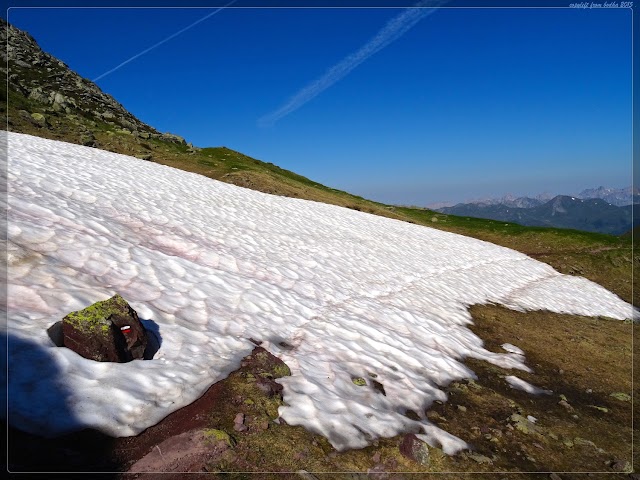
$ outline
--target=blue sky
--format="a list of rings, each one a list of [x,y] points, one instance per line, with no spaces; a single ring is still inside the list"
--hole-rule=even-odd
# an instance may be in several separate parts
[[[631,11],[626,9],[578,9],[442,8],[418,20],[408,31],[358,64],[340,79],[276,121],[264,122],[296,95],[350,55],[356,53],[403,10],[399,9],[320,9],[228,8],[99,79],[96,83],[140,119],[162,131],[176,133],[199,146],[225,146],[278,165],[332,187],[388,203],[423,205],[438,201],[454,201],[507,194],[570,193],[601,185],[620,187],[631,185],[632,140],[631,105]],[[212,9],[10,9],[8,21],[30,33],[46,51],[59,58],[84,77],[95,79],[137,54],[211,13]]]

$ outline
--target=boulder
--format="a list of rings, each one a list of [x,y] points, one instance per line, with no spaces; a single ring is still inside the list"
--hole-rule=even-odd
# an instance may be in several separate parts
[[[49,124],[46,118],[43,114],[39,113],[32,113],[31,115],[32,121],[34,124],[40,127],[45,128],[49,126]]]
[[[121,296],[117,294],[110,299],[98,302],[80,311],[70,313],[62,320],[63,340],[64,346],[89,359],[97,361],[106,361],[122,363],[137,359],[142,359],[147,345],[147,334],[137,314]]]

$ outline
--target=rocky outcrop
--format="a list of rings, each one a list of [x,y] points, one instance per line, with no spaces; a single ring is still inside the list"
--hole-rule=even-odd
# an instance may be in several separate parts
[[[137,119],[112,97],[101,90],[96,84],[74,72],[63,62],[43,51],[29,34],[16,28],[0,17],[0,43],[6,45],[6,49],[0,49],[0,71],[8,80],[8,87],[25,97],[46,106],[49,112],[70,115],[81,115],[89,119],[110,123],[140,134],[159,136],[159,132]]]
[[[147,337],[146,332],[136,313],[122,297],[117,294],[110,299],[96,303],[80,311],[70,313],[62,320],[63,345],[84,357],[95,361],[126,362],[136,359],[142,359],[147,345]]]

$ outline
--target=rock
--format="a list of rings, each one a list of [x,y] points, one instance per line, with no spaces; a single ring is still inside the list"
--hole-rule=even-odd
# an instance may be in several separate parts
[[[235,439],[225,431],[217,429],[207,429],[203,431],[204,435],[208,442],[221,445],[225,445],[229,447],[234,447],[237,443]]]
[[[147,345],[147,334],[136,313],[120,295],[116,294],[110,299],[96,303],[80,311],[70,313],[62,320],[62,326],[64,337],[64,346],[74,351],[85,358],[97,361],[106,361],[123,363],[136,359],[142,359]]]
[[[422,465],[429,465],[429,450],[426,443],[417,438],[415,434],[406,434],[400,444],[399,449],[401,454],[406,457]]]
[[[516,429],[525,434],[535,433],[539,433],[539,428],[534,425],[529,419],[519,414],[512,414],[509,419],[513,424]]]
[[[595,448],[596,448],[596,446],[592,441],[579,437],[574,437],[573,441],[575,445],[584,446],[589,446]]]
[[[271,378],[261,376],[257,378],[255,383],[259,389],[269,397],[272,397],[277,395],[281,395],[283,390],[283,386]]]
[[[151,161],[152,159],[152,155],[150,154],[139,154],[141,155],[136,155],[136,158],[138,158],[142,160]]]
[[[611,469],[612,469],[617,472],[626,472],[630,473],[632,470],[631,464],[627,461],[625,460],[615,459],[617,460],[613,460],[610,464]]]
[[[296,473],[299,477],[305,480],[318,480],[318,477],[312,474],[305,470],[298,470]]]
[[[467,453],[467,457],[481,464],[491,464],[494,462],[488,457],[475,452],[470,452],[472,453]]]
[[[234,430],[239,432],[243,432],[248,430],[248,426],[244,425],[245,415],[242,413],[238,413],[234,419]]]
[[[565,400],[561,400],[561,401],[557,403],[571,413],[575,409]]]
[[[95,147],[96,145],[96,140],[92,133],[88,133],[90,134],[85,134],[81,136],[80,141],[81,145]]]
[[[630,402],[632,398],[631,396],[625,393],[619,392],[615,392],[608,395],[616,399],[621,401]]]
[[[46,118],[43,114],[39,113],[32,113],[31,116],[33,123],[43,128],[48,128],[49,124]]]
[[[364,386],[367,384],[365,379],[361,377],[352,377],[352,383],[358,386]]]
[[[60,347],[64,346],[64,336],[62,326],[62,321],[58,321],[51,326],[47,329],[47,333],[49,337],[56,346]]]

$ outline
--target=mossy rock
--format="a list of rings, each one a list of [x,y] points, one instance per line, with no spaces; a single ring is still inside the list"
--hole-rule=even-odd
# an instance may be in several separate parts
[[[72,325],[79,330],[88,333],[100,333],[107,336],[113,322],[109,319],[114,315],[120,315],[130,307],[124,298],[117,294],[115,296],[107,300],[97,302],[82,310],[69,313],[64,320]]]
[[[84,357],[95,361],[126,362],[137,359],[143,359],[148,342],[146,332],[136,313],[120,295],[117,294],[107,300],[97,302],[82,310],[69,313],[62,321],[63,345]]]
[[[631,396],[625,393],[621,392],[615,392],[608,395],[620,401],[629,402],[633,399],[632,398]]]

